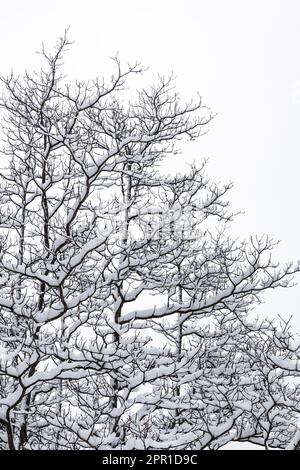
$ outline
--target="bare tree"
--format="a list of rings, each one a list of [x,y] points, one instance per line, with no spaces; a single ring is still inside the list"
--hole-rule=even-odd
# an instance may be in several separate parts
[[[0,364],[1,382],[0,414],[1,447],[10,449],[67,448],[202,448],[220,445],[231,439],[262,439],[270,445],[287,445],[295,434],[291,418],[286,421],[287,439],[281,442],[276,429],[282,413],[297,413],[296,392],[286,394],[285,386],[279,388],[281,399],[257,413],[259,391],[252,400],[249,390],[253,385],[242,381],[248,374],[253,360],[263,376],[274,359],[263,347],[256,350],[256,335],[267,345],[263,324],[252,328],[245,326],[244,315],[265,290],[286,286],[300,266],[290,264],[280,269],[270,256],[274,244],[269,237],[251,238],[249,242],[233,240],[226,227],[233,217],[224,198],[231,185],[214,185],[205,174],[205,164],[193,164],[185,175],[165,176],[160,167],[161,160],[178,152],[178,142],[183,138],[194,139],[200,136],[213,117],[200,98],[196,102],[182,103],[174,90],[172,77],[159,79],[157,84],[138,92],[136,99],[130,102],[121,99],[125,83],[130,75],[143,73],[139,64],[122,68],[118,58],[113,59],[117,70],[108,81],[98,79],[69,85],[61,73],[63,54],[69,43],[65,34],[59,41],[53,53],[42,50],[45,66],[39,73],[27,74],[21,79],[12,75],[1,80],[5,90],[0,102],[6,138],[1,155],[7,164],[1,171],[0,204],[1,248],[0,323],[2,355]],[[270,404],[270,383],[260,378],[266,399]],[[273,335],[270,349],[277,347],[278,338]],[[238,366],[233,366],[239,354],[242,359]]]

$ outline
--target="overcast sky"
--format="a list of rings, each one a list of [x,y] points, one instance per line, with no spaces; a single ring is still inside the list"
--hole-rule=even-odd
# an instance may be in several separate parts
[[[242,235],[267,233],[283,241],[277,251],[278,258],[283,261],[300,259],[299,185],[300,169],[300,0],[142,0],[50,0],[2,0],[0,4],[0,75],[6,75],[13,68],[19,72],[39,65],[39,57],[33,53],[40,48],[41,41],[51,46],[66,28],[70,26],[70,37],[75,43],[65,59],[65,70],[71,78],[90,78],[107,73],[110,69],[109,57],[118,52],[123,61],[141,60],[145,66],[149,66],[149,77],[174,71],[177,78],[177,87],[184,96],[193,96],[199,90],[205,102],[219,115],[210,126],[208,134],[186,149],[186,154],[176,161],[179,170],[184,160],[210,158],[208,170],[212,178],[218,181],[233,181],[234,185],[230,199],[235,210],[241,209],[246,213],[236,221],[234,231]],[[300,285],[292,289],[266,295],[264,304],[256,310],[273,315],[294,315],[294,323],[300,331]]]

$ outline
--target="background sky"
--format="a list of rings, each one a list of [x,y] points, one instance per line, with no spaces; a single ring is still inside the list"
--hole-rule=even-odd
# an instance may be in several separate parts
[[[177,88],[184,97],[194,96],[198,90],[205,101],[218,115],[210,125],[209,132],[195,143],[185,146],[185,154],[174,162],[179,171],[185,161],[210,157],[208,172],[214,180],[235,183],[229,199],[234,209],[246,212],[237,218],[233,230],[243,236],[266,233],[282,241],[275,253],[281,262],[300,259],[300,224],[299,219],[300,183],[300,0],[125,0],[25,0],[0,0],[0,75],[7,75],[12,68],[19,72],[39,66],[41,58],[33,53],[40,49],[42,41],[51,47],[66,28],[70,27],[70,38],[75,42],[65,59],[65,70],[71,79],[94,78],[111,72],[109,57],[118,52],[123,62],[139,60],[150,69],[138,85],[153,80],[159,74],[168,74],[173,71],[177,78]],[[257,313],[287,316],[293,314],[293,324],[300,332],[300,284],[292,289],[282,290],[265,295],[265,303],[257,308]]]

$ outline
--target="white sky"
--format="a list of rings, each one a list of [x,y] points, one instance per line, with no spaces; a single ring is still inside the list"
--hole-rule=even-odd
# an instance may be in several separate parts
[[[209,172],[213,179],[235,182],[231,197],[233,208],[245,211],[245,215],[238,217],[235,228],[241,235],[268,233],[282,242],[276,253],[281,261],[300,259],[299,185],[300,169],[300,75],[300,0],[294,0],[139,0],[51,0],[0,0],[0,75],[6,75],[12,67],[19,72],[39,65],[39,57],[34,55],[43,40],[50,47],[69,25],[71,38],[75,42],[65,61],[66,71],[71,78],[90,78],[107,73],[110,67],[108,58],[117,52],[124,61],[140,60],[150,68],[149,75],[154,78],[156,73],[167,74],[173,70],[177,78],[177,87],[184,96],[192,96],[199,90],[205,102],[219,115],[211,125],[209,134],[188,148],[183,160],[210,157]],[[265,297],[266,303],[257,310],[270,314],[294,315],[294,321],[300,331],[300,285],[290,290],[274,292]],[[179,169],[181,161],[176,160]]]

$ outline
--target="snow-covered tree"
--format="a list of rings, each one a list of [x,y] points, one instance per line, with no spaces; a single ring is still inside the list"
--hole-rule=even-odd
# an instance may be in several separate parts
[[[161,169],[161,161],[178,153],[180,139],[198,139],[213,117],[200,99],[183,104],[173,88],[173,78],[159,78],[157,84],[141,90],[130,101],[122,94],[129,75],[143,73],[139,64],[122,68],[119,59],[115,59],[116,72],[110,79],[68,84],[62,73],[63,54],[69,43],[65,35],[59,41],[53,53],[42,50],[45,65],[40,72],[2,79],[3,93],[0,104],[4,130],[0,187],[0,268],[0,316],[1,346],[0,369],[0,446],[9,449],[196,448],[217,447],[232,439],[255,439],[271,445],[287,446],[296,435],[298,390],[285,382],[286,362],[277,351],[286,351],[271,327],[266,333],[263,323],[255,325],[246,321],[247,312],[265,290],[287,286],[299,266],[290,264],[281,268],[270,258],[274,244],[269,237],[251,238],[248,242],[235,240],[228,233],[228,223],[233,217],[224,198],[230,187],[213,184],[205,173],[205,164],[194,164],[185,173],[169,176]]]

